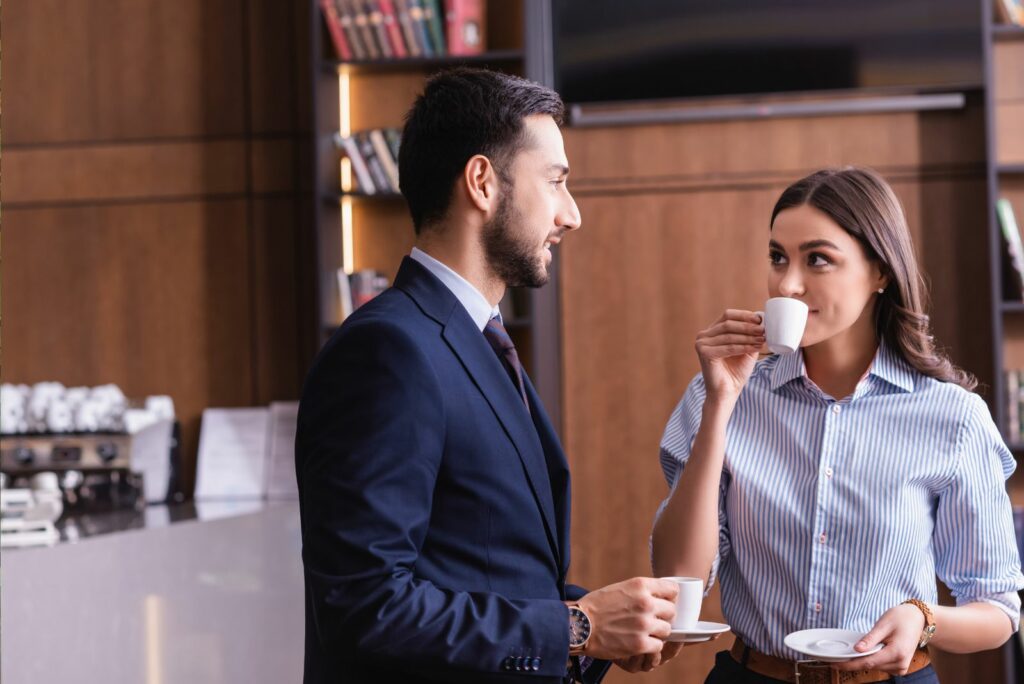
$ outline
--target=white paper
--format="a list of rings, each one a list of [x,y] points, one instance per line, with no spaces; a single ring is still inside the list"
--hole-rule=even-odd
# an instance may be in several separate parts
[[[166,500],[170,481],[170,450],[173,431],[173,419],[153,422],[141,428],[133,429],[131,444],[131,458],[132,470],[143,474],[144,499],[150,503],[158,503]],[[131,422],[137,422],[134,418]]]
[[[264,492],[265,478],[266,446],[269,412],[268,408],[210,408],[203,411],[198,457],[195,499],[218,499],[261,498]]]
[[[294,450],[299,402],[274,402],[270,404],[267,441],[266,494],[269,499],[298,499],[298,493],[295,470],[295,459]]]

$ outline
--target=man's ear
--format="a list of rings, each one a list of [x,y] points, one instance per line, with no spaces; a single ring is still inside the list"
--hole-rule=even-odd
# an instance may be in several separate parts
[[[464,168],[463,178],[469,200],[479,210],[489,215],[496,206],[498,195],[498,180],[496,171],[489,159],[483,155],[475,155],[469,159]]]

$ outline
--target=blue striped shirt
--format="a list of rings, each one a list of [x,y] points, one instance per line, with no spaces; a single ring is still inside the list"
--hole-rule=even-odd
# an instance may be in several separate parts
[[[980,397],[953,384],[941,382],[919,373],[883,343],[865,377],[851,396],[836,402],[807,377],[801,352],[759,360],[729,419],[720,489],[720,543],[710,582],[720,577],[723,615],[735,632],[754,650],[790,659],[800,657],[782,644],[787,633],[810,628],[842,628],[867,632],[885,611],[908,598],[937,601],[936,575],[949,587],[959,605],[980,600],[1001,607],[1017,629],[1021,605],[1016,592],[1024,586],[1005,481],[1016,466]],[[668,422],[661,444],[661,466],[671,487],[688,459],[700,423],[705,388],[700,374],[692,382]]]

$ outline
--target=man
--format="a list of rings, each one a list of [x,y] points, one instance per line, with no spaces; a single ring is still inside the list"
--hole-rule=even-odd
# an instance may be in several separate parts
[[[564,107],[556,93],[523,79],[480,70],[458,69],[432,77],[408,115],[399,156],[401,187],[412,215],[418,245],[402,263],[393,287],[353,314],[318,355],[303,390],[296,447],[306,586],[306,682],[530,681],[599,680],[611,659],[630,671],[649,669],[676,652],[678,644],[667,645],[677,589],[672,581],[637,578],[588,593],[565,582],[569,563],[569,471],[559,441],[501,323],[496,306],[509,286],[539,287],[547,281],[552,246],[581,224],[578,210],[565,185],[569,170],[559,129]]]

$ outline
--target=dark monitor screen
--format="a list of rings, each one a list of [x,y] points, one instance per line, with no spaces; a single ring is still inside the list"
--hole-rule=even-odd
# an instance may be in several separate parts
[[[577,103],[829,90],[912,88],[918,90],[978,86],[982,81],[982,6],[975,0],[553,0],[555,85],[566,102]]]

